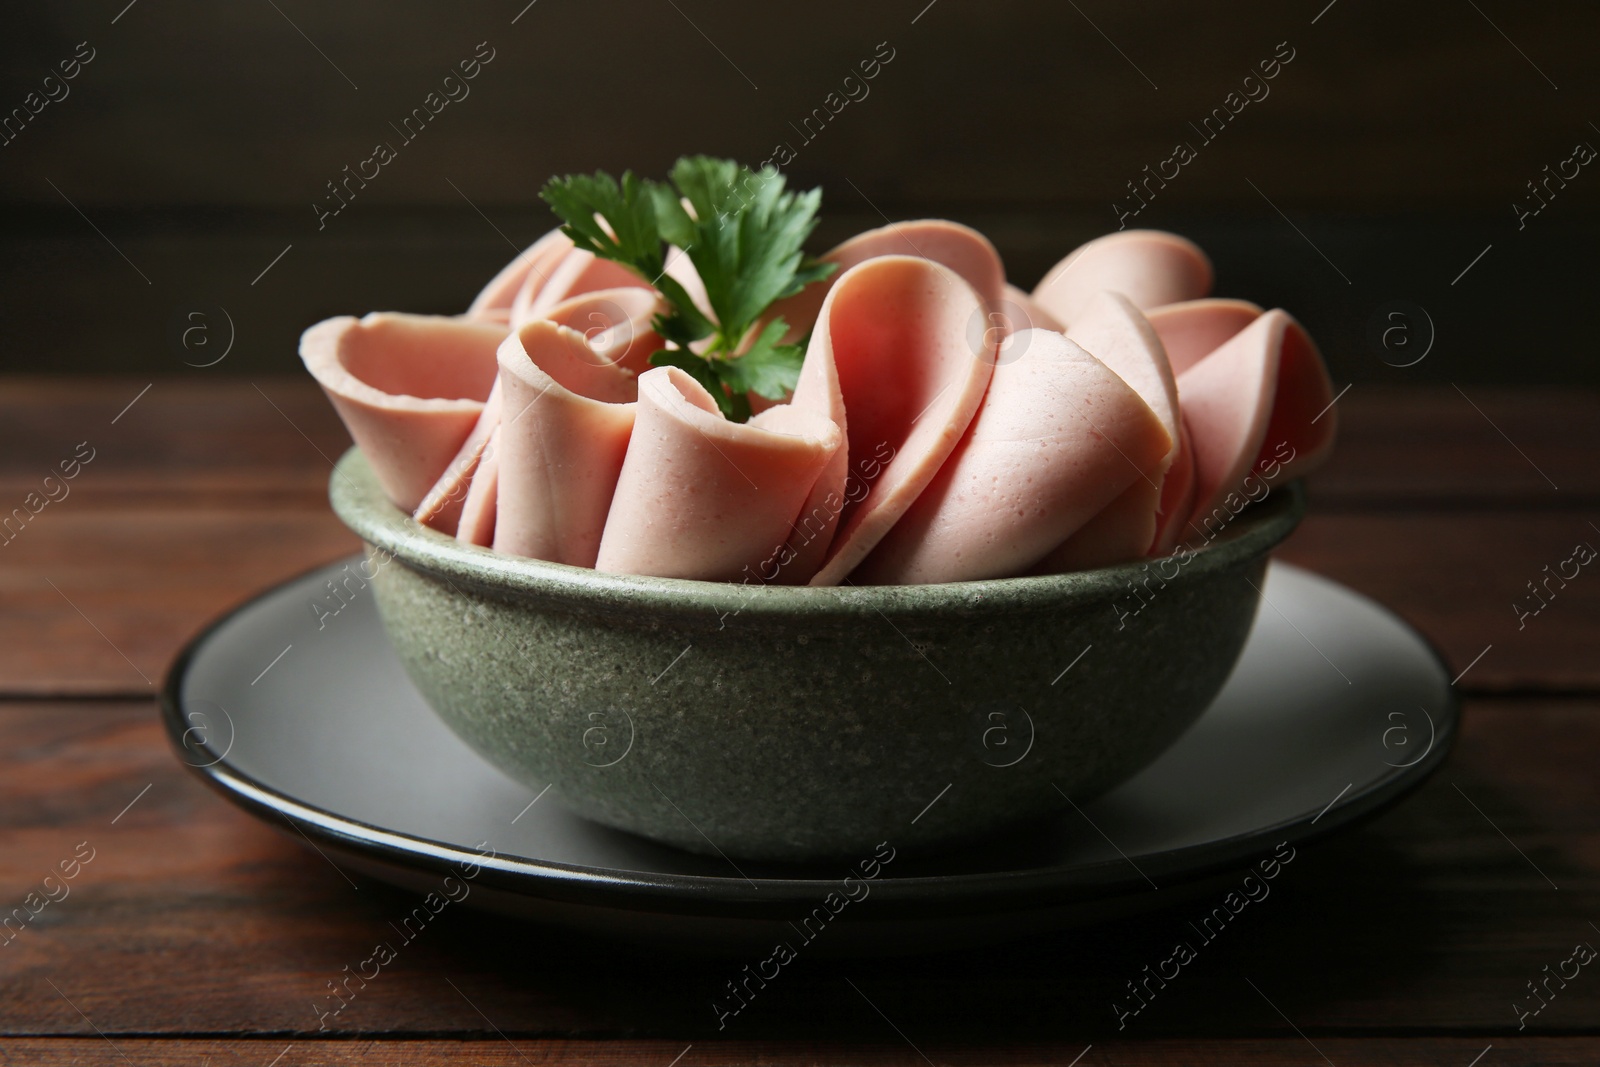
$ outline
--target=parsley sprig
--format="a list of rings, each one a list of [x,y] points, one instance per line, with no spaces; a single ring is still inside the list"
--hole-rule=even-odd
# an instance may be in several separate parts
[[[652,354],[650,364],[677,366],[696,378],[714,398],[726,417],[743,422],[750,416],[749,392],[778,401],[796,386],[805,346],[780,343],[789,326],[777,316],[756,327],[772,304],[831,274],[837,266],[809,258],[802,247],[816,225],[821,189],[792,193],[774,167],[754,171],[733,161],[695,156],[678,159],[667,184],[624,173],[620,182],[604,172],[550,179],[539,194],[563,221],[562,229],[579,247],[629,268],[660,292],[669,307],[653,320],[653,328],[670,346]],[[709,317],[698,308],[680,283],[666,273],[666,247],[675,245],[689,257],[705,286]]]

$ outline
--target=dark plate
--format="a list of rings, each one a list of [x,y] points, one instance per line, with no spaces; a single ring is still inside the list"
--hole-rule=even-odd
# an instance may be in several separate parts
[[[1134,779],[1058,819],[966,852],[915,856],[902,849],[883,867],[800,868],[741,863],[689,854],[585,821],[503,775],[454,736],[417,695],[386,640],[368,589],[333,616],[318,611],[338,563],[280,585],[210,626],[181,654],[166,680],[165,722],[181,758],[221,794],[294,838],[312,844],[331,864],[425,892],[443,892],[495,910],[594,933],[702,948],[765,946],[837,925],[812,951],[829,954],[932,949],[1019,936],[1161,905],[1209,887],[1275,850],[1351,824],[1393,802],[1441,765],[1455,736],[1458,711],[1447,672],[1427,642],[1379,604],[1283,563],[1271,566],[1255,628],[1235,672],[1214,704],[1174,746]],[[960,803],[960,781],[929,784],[930,807]],[[794,924],[813,912],[820,916],[803,931]]]

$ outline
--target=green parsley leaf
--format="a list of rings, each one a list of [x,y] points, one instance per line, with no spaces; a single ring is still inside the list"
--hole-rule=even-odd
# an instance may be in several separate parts
[[[752,413],[748,399],[744,392],[731,392],[715,368],[730,366],[726,361],[716,365],[686,349],[660,349],[651,355],[649,361],[652,366],[673,366],[683,370],[697,380],[715,400],[724,417],[737,422],[747,421]]]
[[[768,399],[782,400],[797,384],[805,349],[799,344],[784,345],[779,343],[789,328],[780,316],[769,322],[739,358],[722,362],[721,380],[737,393],[754,393]]]
[[[785,191],[785,179],[771,166],[757,173],[727,161],[687,156],[673,167],[672,182],[695,211],[690,223],[694,240],[683,246],[705,284],[709,303],[729,355],[737,351],[753,324],[772,303],[831,273],[835,265],[806,262],[802,246],[815,228],[820,189],[799,195]],[[683,220],[674,220],[675,227],[681,229]]]
[[[579,247],[601,257],[621,263],[652,282],[664,267],[663,254],[656,215],[657,198],[650,183],[643,182],[630,171],[624,173],[621,186],[609,175],[601,172],[591,176],[578,175],[548,181],[539,194],[566,223],[561,229]],[[609,233],[596,219],[597,214],[611,228]]]
[[[772,166],[756,172],[729,160],[696,156],[679,159],[671,171],[671,185],[638,179],[628,171],[620,184],[604,173],[550,180],[540,194],[564,222],[563,230],[579,247],[627,266],[661,292],[669,307],[652,325],[671,347],[652,355],[651,364],[677,366],[692,374],[715,398],[725,415],[740,422],[749,417],[749,392],[777,401],[795,386],[805,346],[779,344],[787,328],[780,318],[765,323],[751,336],[772,304],[831,274],[837,266],[809,259],[802,248],[816,226],[821,189],[798,194],[787,190],[785,180]],[[675,245],[690,257],[705,287],[710,316],[695,305],[679,282],[664,273],[665,245]]]
[[[653,323],[655,330],[664,339],[682,348],[708,337],[717,331],[715,324],[703,315],[677,280],[664,273],[656,280],[656,286],[672,307],[670,312],[657,315]]]

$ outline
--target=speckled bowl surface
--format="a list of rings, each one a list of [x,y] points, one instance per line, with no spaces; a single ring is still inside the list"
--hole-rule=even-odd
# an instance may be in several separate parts
[[[1171,744],[1208,707],[1235,663],[1253,622],[1269,550],[1291,532],[1304,510],[1303,491],[1291,484],[1242,512],[1197,553],[1070,574],[932,585],[821,588],[741,585],[610,574],[495,553],[422,528],[387,500],[358,450],[340,461],[329,487],[334,511],[364,540],[383,625],[415,685],[453,731],[507,774],[590,819],[694,851],[773,861],[860,860],[882,843],[923,850],[963,843],[1068,809],[1130,777]]]

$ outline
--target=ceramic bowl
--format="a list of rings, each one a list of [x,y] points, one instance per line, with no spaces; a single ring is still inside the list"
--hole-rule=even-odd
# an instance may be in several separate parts
[[[931,585],[821,588],[741,585],[613,574],[495,553],[425,529],[387,500],[358,450],[340,461],[329,487],[334,511],[369,546],[366,564],[385,629],[411,679],[442,720],[470,746],[513,778],[593,821],[697,852],[768,861],[861,860],[884,843],[921,852],[966,843],[1063,811],[1125,780],[1167,748],[1205,709],[1230,673],[1250,630],[1270,549],[1289,534],[1305,510],[1302,490],[1291,484],[1244,510],[1194,553],[1068,574]]]

